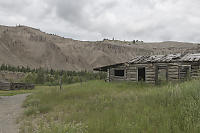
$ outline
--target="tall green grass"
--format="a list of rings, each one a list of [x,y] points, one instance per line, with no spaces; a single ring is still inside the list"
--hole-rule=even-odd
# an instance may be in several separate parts
[[[28,97],[24,104],[25,110],[24,116],[22,119],[21,133],[30,133],[34,132],[41,133],[167,133],[171,132],[178,133],[196,133],[200,132],[200,82],[196,80],[179,84],[171,84],[160,86],[156,86],[139,83],[124,82],[108,83],[101,81],[92,81],[84,83],[80,83],[64,86],[64,90],[59,90],[59,88],[53,87],[43,87],[32,95]]]

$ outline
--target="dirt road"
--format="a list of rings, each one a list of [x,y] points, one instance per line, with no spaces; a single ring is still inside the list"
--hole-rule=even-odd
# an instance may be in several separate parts
[[[24,112],[23,111],[22,107],[21,107],[23,102],[28,94],[19,94],[21,95],[9,96],[0,96],[0,133],[17,133],[19,132],[18,125],[17,126],[16,121],[17,117],[19,117],[20,113]]]

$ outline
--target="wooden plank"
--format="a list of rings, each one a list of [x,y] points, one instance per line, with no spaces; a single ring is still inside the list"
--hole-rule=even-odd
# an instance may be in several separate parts
[[[155,77],[146,77],[146,81],[148,79],[155,79]]]
[[[126,74],[133,75],[137,75],[137,72],[129,72]]]
[[[173,71],[173,73],[169,72],[168,75],[179,75],[179,73],[178,72],[174,73]]]
[[[177,71],[179,67],[178,66],[174,67],[173,65],[173,67],[169,66],[168,69],[177,69]]]
[[[200,78],[200,76],[192,76],[192,78],[197,79],[195,78]]]
[[[179,75],[171,75],[169,76],[168,77],[168,78],[179,77]]]
[[[155,81],[154,79],[146,79],[146,81],[152,82],[156,82]]]
[[[146,75],[155,75],[155,72],[151,73],[150,72],[146,73]]]
[[[155,80],[146,80],[145,82],[151,83],[149,82],[155,83]]]
[[[153,78],[154,80],[155,76],[146,76],[146,80],[148,78]]]
[[[126,80],[134,81],[136,81],[138,80],[134,78],[130,78]]]
[[[127,67],[127,69],[130,69],[137,70],[137,67]]]
[[[133,75],[131,74],[130,76],[128,73],[126,77],[137,77],[137,75]]]
[[[128,72],[126,73],[133,72],[137,72],[137,70],[129,69],[125,70]]]
[[[170,77],[167,79],[178,79],[178,77]]]
[[[145,77],[155,77],[155,74],[146,74]]]
[[[168,75],[169,79],[171,77],[179,77],[178,73],[177,75]]]
[[[146,78],[151,78],[155,79],[156,76],[147,76],[144,78],[148,79]]]
[[[120,79],[124,79],[126,77],[122,77],[118,76],[120,77],[113,76],[110,78]]]
[[[147,73],[154,73],[155,75],[155,71],[144,71]]]
[[[169,72],[178,72],[180,70],[176,69],[168,69]]]
[[[178,79],[180,77],[176,76],[178,77],[168,77],[168,79]]]
[[[127,80],[129,78],[138,78],[135,76],[127,76]]]
[[[124,81],[126,79],[111,79],[111,81]]]
[[[137,72],[128,72],[127,75],[137,75]]]
[[[179,73],[177,72],[170,73],[172,72],[168,73],[168,75],[179,75]]]

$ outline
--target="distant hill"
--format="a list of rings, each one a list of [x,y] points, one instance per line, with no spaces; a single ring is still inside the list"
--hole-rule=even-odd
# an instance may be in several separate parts
[[[133,42],[114,40],[92,41],[80,41],[61,37],[56,35],[48,34],[37,29],[25,26],[10,27],[6,26],[0,26],[0,64],[7,64],[17,66],[29,66],[33,68],[41,67],[46,68],[60,69],[69,70],[73,70],[77,71],[82,70],[90,70],[94,67],[127,61],[135,56],[139,55],[162,54],[190,52],[200,52],[200,45],[198,44],[179,42],[165,42],[153,43]]]

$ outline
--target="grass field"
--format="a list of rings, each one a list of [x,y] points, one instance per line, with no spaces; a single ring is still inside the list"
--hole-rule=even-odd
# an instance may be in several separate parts
[[[84,83],[73,84],[64,86],[64,90],[61,90],[57,87],[40,87],[34,91],[32,95],[28,97],[24,104],[25,110],[24,115],[21,119],[21,133],[200,133],[200,83],[197,79],[196,81],[191,81],[179,84],[170,84],[161,86],[145,85],[147,84],[125,82],[111,83],[106,83],[102,81],[91,81]]]

